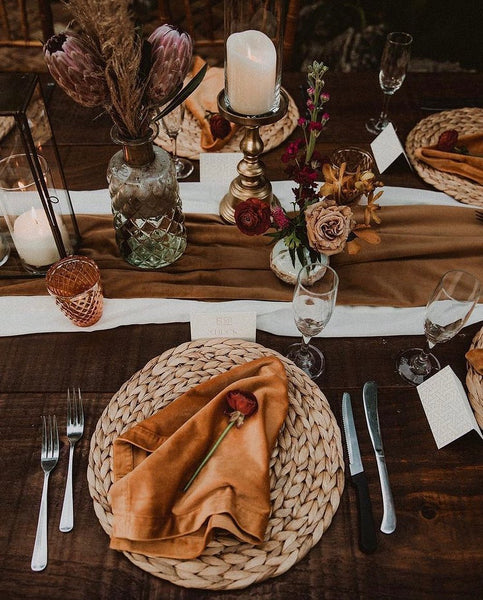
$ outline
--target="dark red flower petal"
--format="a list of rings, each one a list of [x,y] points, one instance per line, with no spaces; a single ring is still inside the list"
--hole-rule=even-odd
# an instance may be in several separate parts
[[[458,132],[452,128],[451,130],[447,130],[442,133],[439,137],[438,142],[436,146],[437,150],[449,152],[453,151],[453,150],[457,143],[458,139]]]
[[[258,409],[258,403],[256,397],[252,392],[239,390],[231,390],[226,395],[226,402],[233,411],[237,411],[247,417],[255,413]]]

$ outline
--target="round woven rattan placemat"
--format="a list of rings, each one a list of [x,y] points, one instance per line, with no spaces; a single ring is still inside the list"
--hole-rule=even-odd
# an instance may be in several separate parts
[[[241,340],[219,339],[205,339],[185,343],[153,359],[122,386],[107,405],[92,436],[88,470],[88,483],[96,514],[104,530],[110,535],[112,527],[112,515],[108,494],[112,483],[112,443],[121,433],[153,414],[192,387],[237,365],[268,355],[276,355],[285,366],[289,382],[289,410],[270,460],[272,512],[263,545],[254,546],[220,534],[213,539],[199,558],[185,561],[165,558],[151,558],[143,555],[125,552],[126,557],[140,568],[158,577],[184,587],[216,590],[245,588],[249,585],[284,573],[305,556],[319,540],[331,522],[338,507],[344,484],[344,467],[340,431],[326,399],[318,387],[288,359],[258,344]]]
[[[440,134],[449,129],[456,129],[460,136],[472,134],[483,131],[483,109],[475,108],[464,108],[455,110],[439,112],[422,119],[409,134],[406,141],[406,152],[413,166],[422,179],[439,190],[444,192],[463,203],[483,206],[483,186],[465,178],[452,174],[439,171],[414,157],[416,149],[425,146],[430,146],[436,144]]]
[[[283,141],[289,137],[296,127],[299,116],[299,112],[293,99],[287,94],[289,101],[288,109],[286,115],[278,121],[272,124],[264,126],[260,128],[260,135],[264,145],[264,153],[280,145]],[[205,152],[200,148],[201,130],[197,119],[186,109],[182,127],[177,139],[177,154],[182,157],[195,160],[199,159],[200,153]],[[240,144],[243,134],[243,128],[241,128],[219,152],[240,152]],[[173,144],[160,124],[159,130],[159,134],[154,142],[169,152],[173,150]]]
[[[468,367],[466,379],[466,383],[469,394],[469,399],[475,413],[475,417],[481,429],[483,429],[483,376],[476,371],[468,361]],[[483,327],[475,336],[472,342],[470,349],[477,348],[483,348]]]

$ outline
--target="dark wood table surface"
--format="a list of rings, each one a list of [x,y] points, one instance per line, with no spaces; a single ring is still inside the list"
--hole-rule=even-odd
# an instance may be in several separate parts
[[[356,499],[347,471],[346,487],[332,523],[317,545],[285,574],[239,591],[219,593],[178,587],[143,571],[118,552],[109,549],[108,540],[95,515],[86,480],[90,440],[103,409],[120,386],[152,358],[189,339],[189,323],[163,325],[134,325],[99,332],[55,333],[0,338],[0,429],[1,433],[0,496],[1,527],[0,544],[0,597],[7,599],[76,599],[211,600],[215,598],[299,599],[474,599],[480,596],[483,582],[483,511],[481,441],[474,431],[438,451],[415,388],[402,383],[395,370],[395,359],[400,349],[423,344],[422,336],[317,339],[316,344],[326,352],[327,370],[318,383],[328,400],[339,424],[342,392],[347,391],[352,394],[356,424],[377,523],[383,514],[376,464],[363,413],[361,392],[365,380],[378,382],[380,418],[388,468],[399,523],[393,535],[378,534],[378,550],[370,556],[359,552]],[[50,477],[49,504],[49,564],[43,572],[33,573],[30,567],[43,480],[40,464],[40,415],[56,412],[63,423],[66,388],[81,385],[86,407],[85,434],[76,447],[74,480],[75,528],[68,534],[58,531],[67,465],[68,443],[62,429],[60,462]],[[109,120],[72,102],[57,88],[48,103],[70,190],[106,188],[105,172],[108,159],[116,149],[109,140]],[[368,145],[371,139],[363,123],[379,111],[381,99],[375,74],[328,75],[326,88],[330,95],[331,122],[318,144],[323,153],[346,144]],[[393,98],[391,112],[402,140],[426,113],[418,109],[423,98],[438,96],[456,99],[474,95],[482,89],[483,74],[442,73],[438,74],[410,74],[402,89]],[[466,374],[465,353],[482,323],[469,326],[435,351],[443,365],[449,364],[463,382]],[[383,175],[386,184],[430,189],[400,160]],[[257,331],[257,342],[282,353],[294,338],[275,336]],[[264,157],[270,179],[284,179],[279,148]],[[285,76],[284,84],[299,104],[301,75]]]

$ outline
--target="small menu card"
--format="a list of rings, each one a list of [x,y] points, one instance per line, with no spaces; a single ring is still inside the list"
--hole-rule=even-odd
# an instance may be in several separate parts
[[[244,339],[248,341],[256,341],[256,312],[232,312],[222,313],[218,312],[216,313],[195,313],[191,315],[190,323],[192,340],[203,338],[231,338]]]
[[[409,161],[392,123],[389,123],[375,139],[370,144],[375,161],[379,171],[381,174],[402,154],[403,154],[410,168],[413,169]]]
[[[482,434],[473,413],[462,384],[449,365],[447,366],[416,387],[418,391],[421,401],[438,449],[452,442],[473,429],[483,438]]]

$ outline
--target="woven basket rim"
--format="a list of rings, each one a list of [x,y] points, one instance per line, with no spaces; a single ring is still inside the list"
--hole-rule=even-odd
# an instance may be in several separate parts
[[[483,429],[483,376],[475,370],[469,361],[467,363],[467,369],[466,384],[468,391],[468,397],[474,411],[477,422],[481,429]],[[483,348],[483,326],[476,334],[473,339],[469,349],[479,348]]]

